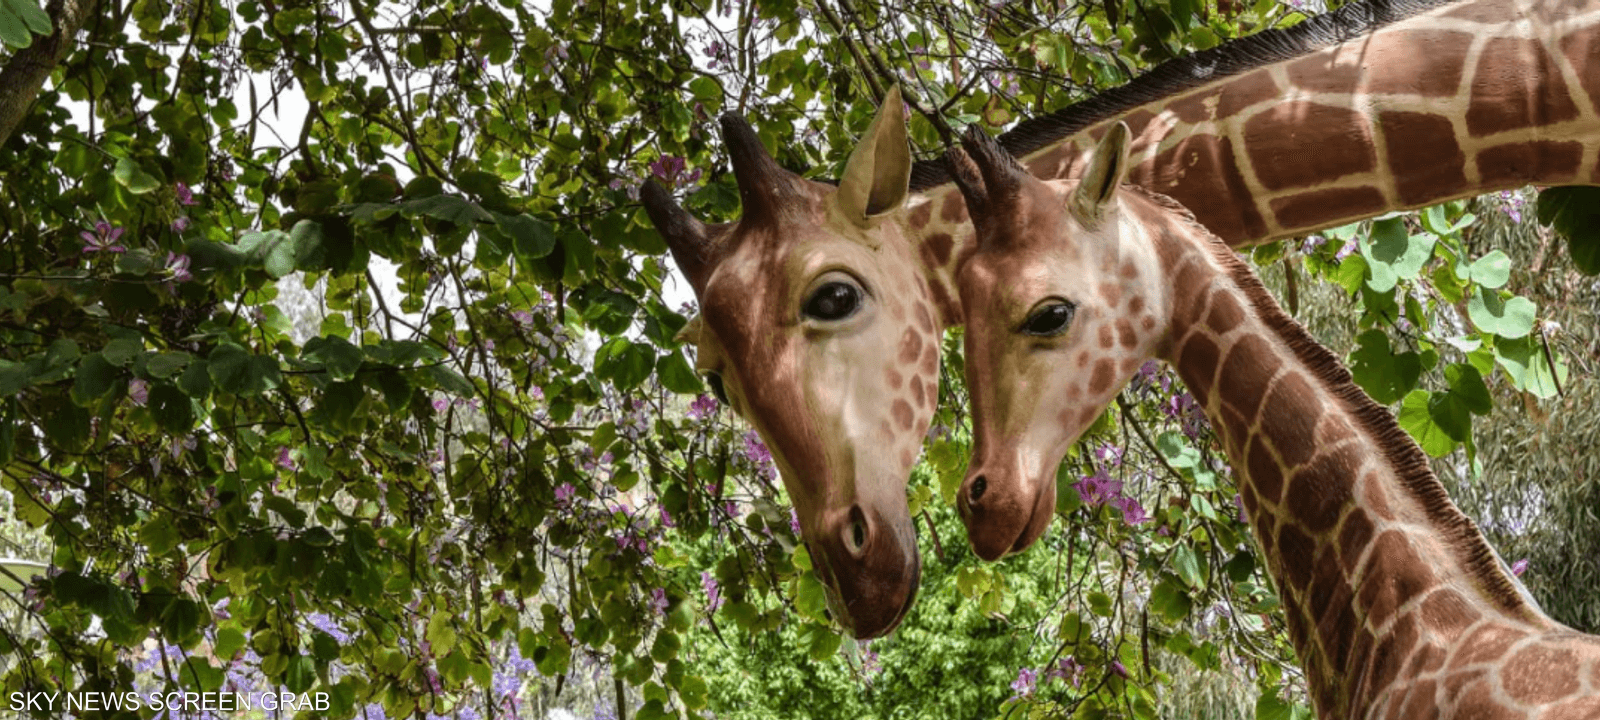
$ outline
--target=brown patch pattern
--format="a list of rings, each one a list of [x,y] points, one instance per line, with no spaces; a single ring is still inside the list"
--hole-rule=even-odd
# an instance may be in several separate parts
[[[1313,441],[1318,421],[1322,413],[1317,394],[1308,378],[1298,371],[1289,371],[1274,385],[1261,408],[1262,427],[1271,428],[1272,442],[1286,467],[1301,469],[1297,477],[1313,474],[1304,482],[1313,486],[1331,483],[1344,487],[1345,483],[1339,476],[1328,474],[1341,468],[1325,468],[1315,465],[1308,468],[1302,468],[1312,457],[1317,448]],[[1296,481],[1297,486],[1303,483]]]
[[[1376,187],[1353,187],[1316,190],[1276,199],[1270,203],[1274,216],[1285,229],[1298,229],[1327,226],[1339,221],[1376,214],[1388,205],[1382,194]]]
[[[1454,643],[1466,629],[1483,617],[1468,604],[1467,600],[1456,591],[1451,589],[1444,589],[1435,592],[1426,599],[1419,609],[1419,616],[1432,635],[1448,643]]]
[[[1440,199],[1452,197],[1466,190],[1467,180],[1464,172],[1465,156],[1456,139],[1453,125],[1448,118],[1432,114],[1394,111],[1381,113],[1379,119],[1389,163],[1400,199],[1408,205],[1422,205]]]
[[[1579,668],[1577,656],[1569,650],[1560,648],[1548,648],[1535,645],[1521,649],[1511,656],[1499,673],[1501,683],[1508,696],[1520,703],[1531,705],[1550,703],[1576,693],[1582,687],[1577,672]]]
[[[1570,180],[1575,177],[1584,151],[1583,143],[1575,141],[1534,141],[1499,146],[1483,150],[1476,156],[1480,172],[1485,185],[1502,185],[1536,183],[1550,183]]]
[[[903,367],[915,363],[922,350],[922,336],[913,328],[906,328],[898,345],[898,361]]]
[[[1369,626],[1380,627],[1389,621],[1400,604],[1432,587],[1437,579],[1402,532],[1391,530],[1380,534],[1373,543],[1367,569],[1362,578],[1359,596],[1361,605],[1368,610]]]
[[[1226,242],[1234,243],[1246,238],[1263,236],[1267,226],[1251,199],[1254,195],[1237,165],[1231,139],[1208,134],[1196,134],[1183,139],[1177,145],[1158,155],[1151,162],[1139,165],[1131,170],[1128,182],[1170,195],[1174,200],[1191,209],[1198,221]]]
[[[1374,531],[1374,523],[1363,513],[1348,513],[1340,528],[1338,537],[1340,552],[1340,561],[1346,575],[1354,574],[1371,539]]]
[[[1295,473],[1290,483],[1287,501],[1288,510],[1311,532],[1320,534],[1334,530],[1346,509],[1352,506],[1352,487],[1347,480],[1354,476],[1362,460],[1360,451],[1355,445],[1346,445],[1337,450],[1319,455]]]
[[[1600,73],[1581,69],[1592,68],[1593,58],[1600,56],[1600,24],[1586,29],[1570,32],[1560,40],[1561,51],[1570,65],[1575,69],[1582,88],[1589,98],[1595,112],[1600,113]]]
[[[1578,111],[1553,60],[1542,44],[1533,40],[1518,38],[1490,38],[1480,54],[1472,83],[1470,104],[1466,116],[1468,132],[1476,137],[1522,128],[1543,126],[1577,117]]]
[[[1253,117],[1244,124],[1243,133],[1248,140],[1246,149],[1259,180],[1268,190],[1280,190],[1320,185],[1345,176],[1372,171],[1376,166],[1376,157],[1367,116],[1358,110],[1306,101],[1284,102]],[[1314,153],[1305,150],[1315,147]]]
[[[903,399],[897,399],[892,403],[891,412],[896,422],[901,430],[909,430],[913,423],[913,412],[911,406]]]

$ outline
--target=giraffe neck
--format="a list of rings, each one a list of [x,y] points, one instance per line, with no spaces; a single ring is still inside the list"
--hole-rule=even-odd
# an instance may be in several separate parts
[[[1134,135],[1129,183],[1170,196],[1192,210],[1205,227],[1236,248],[1387,213],[1524,185],[1600,184],[1600,1],[1469,0],[1456,3],[1369,3],[1371,14],[1408,11],[1395,5],[1436,6],[1338,43],[1166,96],[1122,114]],[[1030,172],[1042,178],[1071,177],[1082,167],[1088,152],[1109,123],[1101,122],[1025,156]]]
[[[1152,237],[1173,288],[1168,341],[1160,356],[1173,365],[1216,429],[1238,478],[1239,492],[1283,602],[1291,637],[1304,665],[1313,700],[1322,718],[1360,717],[1409,668],[1429,662],[1430,648],[1442,664],[1445,651],[1471,626],[1487,617],[1532,630],[1549,629],[1553,624],[1531,605],[1470,521],[1449,501],[1421,452],[1387,412],[1358,389],[1338,361],[1280,309],[1245,264],[1165,199],[1154,198],[1128,205]]]
[[[1176,199],[1231,247],[1257,244],[1400,210],[1524,185],[1600,184],[1600,0],[1384,0],[1354,4],[1286,31],[1270,31],[1161,66],[1140,78],[1055,114],[1022,123],[1005,141],[1042,180],[1075,177],[1086,164],[1088,153],[1112,122],[1126,121],[1133,133],[1129,183]],[[974,235],[963,199],[932,164],[917,168],[916,192],[905,216],[908,236],[919,243],[930,289],[948,326],[960,324],[962,313],[952,278]],[[1207,83],[1193,78],[1214,72],[1226,76]],[[1258,55],[1278,58],[1256,64]]]

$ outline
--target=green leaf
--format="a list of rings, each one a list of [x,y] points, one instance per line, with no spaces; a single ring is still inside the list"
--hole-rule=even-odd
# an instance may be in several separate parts
[[[1443,393],[1433,393],[1429,400],[1428,409],[1430,418],[1437,427],[1455,442],[1465,442],[1470,439],[1471,425],[1471,414],[1464,400],[1454,393],[1447,392]]]
[[[1457,363],[1446,367],[1445,375],[1450,387],[1450,394],[1460,399],[1464,407],[1473,414],[1486,415],[1493,410],[1493,402],[1482,376],[1476,368],[1469,364]]]
[[[1435,420],[1432,400],[1434,395],[1427,390],[1420,389],[1410,392],[1404,399],[1397,419],[1401,427],[1407,431],[1431,457],[1441,457],[1453,451],[1457,444],[1457,440]]]
[[[1414,388],[1421,376],[1423,369],[1420,356],[1413,352],[1395,353],[1386,334],[1377,328],[1362,333],[1357,339],[1358,349],[1350,355],[1350,368],[1354,381],[1360,386],[1377,402],[1387,405],[1398,401]]]
[[[1292,706],[1287,702],[1281,699],[1275,694],[1262,694],[1255,705],[1255,720],[1291,720],[1292,714]]]
[[[161,513],[140,527],[138,535],[139,539],[152,555],[160,555],[164,554],[176,546],[178,541],[178,532],[169,514]]]
[[[822,583],[816,577],[814,573],[804,572],[798,577],[795,599],[795,608],[802,616],[818,622],[826,622],[827,612],[825,589]]]
[[[110,392],[120,378],[120,370],[113,364],[107,361],[100,353],[84,356],[79,365],[71,393],[73,401],[83,406],[87,406],[97,399]]]
[[[1430,234],[1408,235],[1402,218],[1395,217],[1374,222],[1369,237],[1360,243],[1362,255],[1367,258],[1370,268],[1369,287],[1378,292],[1386,292],[1393,289],[1400,280],[1409,280],[1417,278],[1422,268],[1431,257],[1437,238]]]
[[[243,649],[246,639],[244,634],[238,628],[228,625],[224,625],[218,629],[213,647],[213,654],[219,659],[226,661],[232,660],[237,652]]]
[[[1550,356],[1545,351],[1542,343],[1534,334],[1514,340],[1502,340],[1497,342],[1494,349],[1496,362],[1504,368],[1517,389],[1531,393],[1540,398],[1549,398],[1556,395],[1560,386],[1567,381],[1567,369],[1564,363],[1557,361],[1553,370]]]
[[[1474,262],[1468,270],[1468,275],[1471,280],[1487,288],[1499,289],[1508,282],[1512,265],[1511,258],[1500,250],[1495,250]]]
[[[115,180],[134,194],[140,194],[147,193],[158,188],[161,184],[159,180],[144,171],[136,162],[129,158],[123,156],[117,163],[113,173]],[[17,0],[7,0],[12,3]]]
[[[186,433],[193,429],[195,420],[194,407],[191,398],[173,385],[162,383],[153,386],[149,391],[147,404],[159,427],[170,433],[179,434]]]
[[[832,657],[838,652],[842,642],[842,637],[825,625],[814,623],[806,623],[800,630],[799,638],[801,645],[805,647],[808,655],[813,661],[822,662]]]
[[[4,38],[6,43],[18,48],[26,47],[32,43],[28,33],[44,36],[51,34],[53,30],[51,19],[42,7],[34,0],[0,0],[0,27],[10,23],[16,23],[17,29],[0,29],[0,37]],[[21,34],[21,42],[12,42]]]
[[[556,236],[552,227],[541,219],[525,214],[510,215],[495,213],[494,218],[500,230],[512,239],[512,249],[519,261],[528,261],[544,257],[552,251],[556,244]]]
[[[101,353],[106,361],[118,367],[126,367],[137,357],[145,351],[142,340],[135,338],[118,338],[110,341]]]
[[[654,351],[647,345],[632,342],[620,337],[607,342],[596,354],[596,374],[602,378],[609,380],[620,390],[627,390],[636,387],[649,377],[655,361]]]
[[[147,374],[156,379],[167,379],[184,369],[194,358],[190,353],[178,351],[180,352],[164,352],[152,355],[146,363],[145,368]]]
[[[459,373],[447,367],[436,365],[428,368],[428,374],[439,387],[446,392],[461,397],[471,397],[475,395],[476,390],[473,384]]]
[[[227,393],[241,396],[259,394],[267,388],[262,378],[256,374],[256,365],[253,361],[254,356],[242,347],[229,343],[218,344],[208,358],[206,367],[217,388]]]
[[[302,357],[323,366],[335,380],[348,380],[354,377],[365,358],[363,350],[342,337],[336,336],[320,336],[310,340],[305,344]]]
[[[1499,291],[1485,287],[1481,287],[1468,301],[1468,316],[1480,330],[1511,339],[1521,338],[1529,334],[1533,328],[1537,307],[1533,301],[1521,296],[1515,296],[1503,300]]]
[[[453,626],[454,615],[446,611],[438,611],[430,619],[427,626],[425,637],[430,644],[435,655],[439,655],[449,652],[455,645],[457,636]]]
[[[700,380],[680,351],[673,351],[657,359],[656,372],[663,386],[672,392],[682,394],[697,394],[703,392],[704,388]]]
[[[187,366],[178,381],[178,386],[185,394],[197,399],[203,399],[210,393],[212,386],[212,380],[209,371],[209,363],[204,360],[195,360]]]
[[[1554,228],[1556,232],[1567,240],[1569,254],[1575,266],[1586,275],[1600,274],[1600,187],[1573,186],[1548,188],[1540,192],[1537,204],[1537,212],[1540,223]]]
[[[1188,616],[1193,604],[1186,591],[1177,583],[1168,578],[1157,584],[1150,596],[1150,606],[1158,616],[1170,622],[1177,622]]]
[[[458,196],[441,194],[407,201],[400,204],[401,211],[409,217],[423,215],[465,226],[481,221],[485,222],[495,220],[494,216],[474,203]]]
[[[1192,589],[1199,589],[1203,587],[1205,580],[1200,567],[1199,561],[1195,553],[1188,545],[1180,544],[1175,547],[1172,558],[1173,566],[1181,580]]]
[[[288,665],[284,672],[284,683],[287,689],[294,693],[302,693],[311,688],[316,680],[316,671],[314,659],[305,655],[297,654],[289,658]]]

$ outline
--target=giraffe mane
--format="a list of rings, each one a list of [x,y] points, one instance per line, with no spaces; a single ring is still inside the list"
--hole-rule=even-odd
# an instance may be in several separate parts
[[[1290,28],[1270,29],[1187,56],[1169,60],[1122,85],[1096,94],[1043,116],[1025,120],[998,138],[1003,147],[1016,157],[1023,157],[1094,125],[1160,99],[1268,65],[1305,55],[1374,31],[1386,25],[1460,0],[1372,0],[1351,3],[1331,12],[1311,17]],[[914,163],[909,189],[917,193],[952,181],[947,165],[941,160],[925,160]]]
[[[1400,426],[1392,413],[1361,390],[1341,360],[1308,333],[1304,326],[1283,311],[1255,271],[1229,247],[1195,219],[1193,213],[1169,197],[1136,186],[1124,185],[1124,189],[1175,216],[1179,223],[1202,239],[1208,250],[1246,296],[1270,331],[1286,344],[1317,381],[1347,410],[1357,426],[1376,440],[1383,456],[1390,462],[1402,488],[1423,507],[1426,517],[1442,531],[1448,550],[1456,556],[1492,602],[1510,614],[1525,617],[1539,613],[1506,573],[1503,565],[1471,519],[1452,502],[1422,450]]]

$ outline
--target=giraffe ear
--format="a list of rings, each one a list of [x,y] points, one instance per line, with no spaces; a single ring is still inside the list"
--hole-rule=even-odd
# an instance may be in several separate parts
[[[674,340],[678,342],[699,346],[703,322],[702,315],[696,313],[674,336]]]
[[[903,204],[907,196],[912,163],[909,149],[904,104],[899,87],[895,85],[886,95],[877,115],[848,161],[836,195],[836,203],[851,222],[861,227],[867,227],[879,216],[897,209]]]
[[[651,177],[642,186],[640,195],[647,212],[656,228],[667,243],[674,260],[689,281],[697,296],[702,292],[720,256],[720,249],[709,233],[707,227],[676,203],[669,191]]]
[[[1098,224],[1127,170],[1127,147],[1130,132],[1126,124],[1119,121],[1109,129],[1093,153],[1088,170],[1073,193],[1070,202],[1070,211],[1080,224],[1087,228],[1092,228]]]

